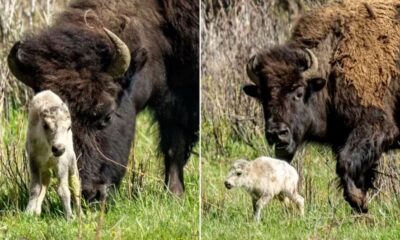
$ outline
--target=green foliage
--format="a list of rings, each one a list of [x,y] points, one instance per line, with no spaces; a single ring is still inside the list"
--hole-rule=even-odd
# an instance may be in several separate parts
[[[28,194],[26,190],[27,176],[23,153],[27,119],[26,112],[21,109],[16,109],[8,120],[2,119],[3,134],[2,138],[5,145],[1,146],[0,162],[10,164],[11,166],[0,165],[0,239],[77,239],[80,235],[81,239],[93,239],[100,236],[104,239],[193,239],[198,235],[199,195],[199,184],[198,157],[193,155],[186,166],[185,179],[187,189],[183,199],[175,199],[165,189],[163,183],[163,164],[162,157],[157,150],[158,138],[158,129],[149,112],[145,112],[139,115],[134,150],[132,150],[131,159],[128,172],[119,191],[113,193],[104,213],[99,206],[86,206],[84,218],[68,222],[64,218],[62,205],[56,193],[56,181],[52,182],[44,203],[42,216],[34,217],[25,215],[23,210],[26,206]],[[5,146],[10,150],[11,154],[6,155]]]

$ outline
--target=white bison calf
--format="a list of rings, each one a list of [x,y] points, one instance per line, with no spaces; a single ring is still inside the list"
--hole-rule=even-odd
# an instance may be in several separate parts
[[[73,146],[73,142],[71,128],[71,119],[69,111],[65,103],[55,94],[51,91],[47,90],[39,93],[32,99],[29,111],[29,121],[26,145],[31,177],[29,202],[26,211],[32,214],[40,215],[41,211],[41,207],[45,194],[50,182],[52,171],[57,175],[59,182],[58,193],[64,206],[65,214],[68,219],[73,217],[71,207],[71,196],[69,184],[71,188],[79,215],[81,213],[80,196],[81,192],[77,162]]]
[[[228,190],[234,187],[242,187],[249,192],[252,197],[253,203],[254,217],[257,222],[260,222],[262,208],[274,197],[277,196],[287,204],[289,199],[293,201],[296,204],[302,216],[304,213],[304,198],[298,194],[298,183],[299,177],[297,172],[291,165],[284,161],[268,157],[260,157],[253,161],[239,160],[235,161],[225,181],[225,185]]]

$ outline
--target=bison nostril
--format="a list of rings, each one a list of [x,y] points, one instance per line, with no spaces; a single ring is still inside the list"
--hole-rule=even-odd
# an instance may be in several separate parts
[[[267,129],[266,134],[267,140],[270,144],[281,143],[285,144],[289,144],[291,136],[289,128],[284,124],[274,124],[274,126],[271,126]],[[279,127],[276,125],[280,125]]]
[[[290,133],[288,129],[284,129],[286,130],[282,130],[278,132],[278,138],[281,142],[285,143],[289,143],[290,141]]]
[[[278,133],[278,136],[287,136],[289,134],[289,130],[287,129],[282,129],[284,130],[280,130]]]

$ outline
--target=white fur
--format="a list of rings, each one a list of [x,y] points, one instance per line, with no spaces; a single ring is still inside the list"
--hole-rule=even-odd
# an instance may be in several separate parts
[[[235,161],[226,179],[225,184],[226,188],[241,187],[247,190],[253,198],[253,207],[255,220],[259,223],[261,216],[261,210],[271,199],[277,196],[287,204],[289,199],[295,203],[300,210],[300,214],[304,215],[304,198],[299,195],[298,190],[298,185],[299,177],[297,172],[291,165],[284,161],[268,157],[259,157],[253,161],[241,160]]]
[[[73,146],[73,141],[71,127],[71,119],[69,111],[66,105],[56,94],[48,90],[41,92],[34,96],[31,102],[29,110],[29,121],[26,144],[26,150],[30,167],[30,173],[31,177],[29,202],[25,212],[32,214],[40,215],[42,203],[51,178],[52,171],[56,174],[59,181],[58,193],[62,201],[64,208],[66,217],[69,218],[73,217],[71,207],[71,195],[69,185],[72,181],[71,188],[74,195],[75,202],[80,215],[81,210],[80,203],[80,184],[76,158]],[[58,149],[65,149],[65,151],[59,151],[55,153],[51,150],[54,145]]]

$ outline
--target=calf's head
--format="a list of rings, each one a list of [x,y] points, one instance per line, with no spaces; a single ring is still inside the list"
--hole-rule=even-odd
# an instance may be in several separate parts
[[[43,135],[46,139],[46,141],[52,152],[55,157],[59,157],[64,154],[66,147],[68,143],[72,137],[71,126],[71,118],[67,106],[63,103],[62,105],[50,106],[45,108],[39,113],[40,117],[39,126],[38,126],[41,130]]]
[[[229,189],[236,187],[240,187],[248,185],[248,173],[249,169],[248,165],[249,161],[245,160],[238,160],[233,163],[233,164],[226,178],[224,183],[226,188]]]
[[[314,104],[312,100],[316,93],[323,89],[326,84],[326,80],[318,76],[318,60],[314,54],[309,49],[292,48],[285,46],[279,46],[269,51],[252,57],[247,64],[247,73],[250,79],[256,85],[246,85],[243,90],[248,95],[256,98],[262,103],[264,114],[266,128],[265,133],[268,143],[275,146],[276,157],[289,161],[292,159],[297,148],[304,140],[306,134],[315,119],[313,119]]]

